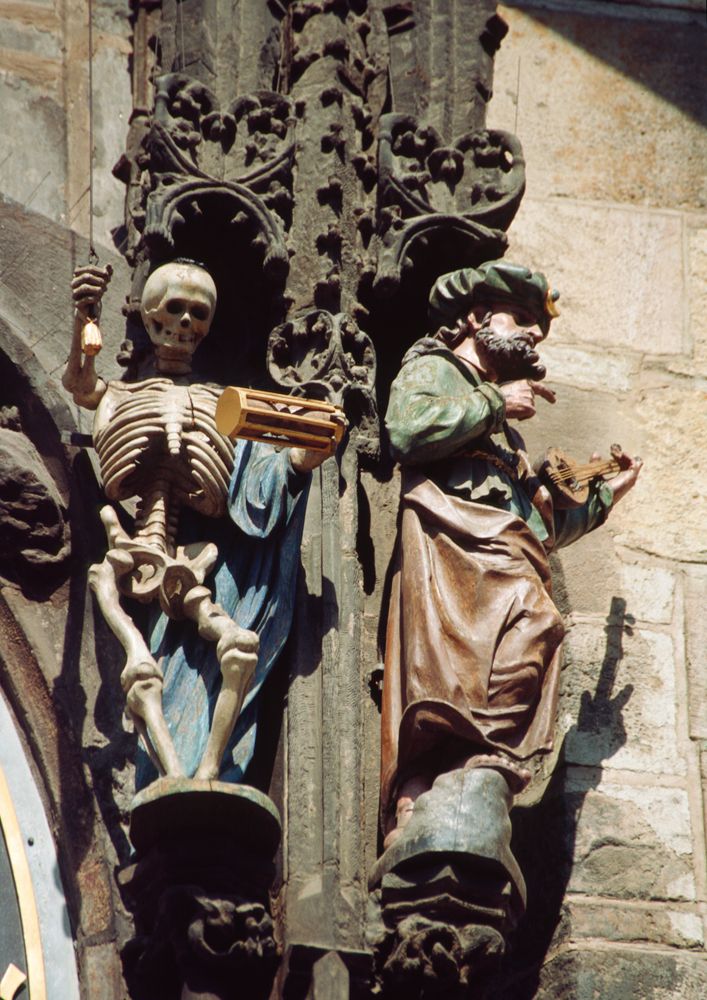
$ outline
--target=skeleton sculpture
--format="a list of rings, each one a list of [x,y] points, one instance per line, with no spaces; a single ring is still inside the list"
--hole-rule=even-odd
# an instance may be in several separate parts
[[[145,603],[157,599],[163,612],[173,619],[192,619],[201,637],[215,643],[222,679],[206,747],[194,778],[209,780],[217,778],[223,753],[233,730],[257,662],[259,636],[237,625],[213,599],[203,580],[217,562],[217,548],[211,541],[178,547],[176,540],[180,511],[186,505],[209,517],[224,517],[234,452],[233,444],[217,430],[213,417],[221,387],[190,382],[192,355],[210,328],[216,304],[216,289],[210,274],[195,264],[176,262],[159,266],[146,281],[141,303],[141,314],[155,351],[155,375],[134,383],[102,380],[95,372],[94,355],[100,348],[95,326],[86,333],[87,322],[97,313],[111,270],[92,267],[77,269],[72,285],[75,308],[74,335],[63,382],[78,405],[95,410],[93,437],[106,496],[116,502],[138,497],[133,539],[123,530],[111,505],[100,512],[109,542],[104,561],[89,568],[89,580],[104,617],[126,652],[127,660],[121,678],[129,712],[159,774],[179,776],[183,771],[164,717],[162,705],[162,673],[139,629],[119,602],[121,594]],[[292,447],[289,461],[298,472],[309,471],[327,456]]]

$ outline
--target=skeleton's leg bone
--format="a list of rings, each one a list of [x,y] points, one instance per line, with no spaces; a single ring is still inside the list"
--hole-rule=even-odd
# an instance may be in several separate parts
[[[125,651],[127,658],[126,666],[121,676],[121,682],[127,698],[128,709],[135,716],[143,719],[149,731],[151,744],[161,763],[161,770],[168,775],[182,775],[183,771],[164,718],[161,703],[162,677],[145,641],[135,624],[120,604],[114,564],[124,567],[128,553],[111,549],[101,563],[92,565],[89,570],[89,582],[106,621]]]
[[[126,700],[129,712],[135,720],[139,733],[143,735],[142,728],[137,720],[143,720],[147,733],[145,744],[148,753],[160,772],[169,776],[180,776],[184,773],[165,721],[162,708],[162,677],[155,663],[152,668],[153,672],[148,675],[149,666],[142,664],[131,675],[126,668],[120,678],[126,692]]]
[[[211,729],[204,754],[195,775],[196,779],[211,780],[218,778],[222,758],[240,712],[244,698],[256,667],[259,640],[256,634],[237,625],[218,604],[214,603],[207,587],[193,587],[183,602],[186,616],[197,622],[199,634],[206,639],[217,642],[217,653],[222,675],[222,684],[215,707]]]
[[[126,714],[132,721],[138,734],[142,740],[149,758],[160,776],[164,775],[164,769],[155,750],[146,725],[143,719],[136,715],[126,707]]]
[[[125,552],[118,550],[109,550],[102,563],[92,565],[89,570],[88,579],[106,621],[126,652],[128,665],[143,662],[154,662],[144,638],[132,620],[120,605],[120,597],[115,576],[121,575],[129,557],[131,565],[133,559]]]

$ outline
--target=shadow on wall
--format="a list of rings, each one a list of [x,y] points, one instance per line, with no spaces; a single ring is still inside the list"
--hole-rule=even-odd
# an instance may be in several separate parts
[[[630,683],[611,696],[623,654],[622,641],[624,633],[630,635],[633,616],[627,614],[625,600],[613,596],[606,622],[606,648],[595,692],[583,691],[577,720],[564,737],[555,768],[541,800],[532,807],[518,807],[513,811],[514,851],[527,881],[528,908],[505,968],[499,1000],[531,1000],[536,996],[542,967],[552,945],[556,945],[565,938],[566,929],[563,925],[563,903],[572,872],[579,821],[586,796],[600,784],[603,762],[611,758],[626,742],[623,711],[633,691]],[[567,770],[571,763],[571,747],[576,735],[590,732],[595,737],[596,757],[591,766],[582,767],[580,781],[571,781]]]
[[[698,123],[707,124],[707,112],[703,76],[696,68],[703,64],[707,35],[704,9],[694,11],[691,20],[653,16],[641,17],[638,9],[619,18],[610,11],[613,4],[588,4],[584,10],[554,9],[550,11],[537,9],[522,0],[504,0],[504,6],[521,10],[528,17],[652,92],[684,113]],[[601,30],[607,20],[614,30]],[[610,8],[607,14],[600,7]],[[657,13],[665,15],[664,9]]]

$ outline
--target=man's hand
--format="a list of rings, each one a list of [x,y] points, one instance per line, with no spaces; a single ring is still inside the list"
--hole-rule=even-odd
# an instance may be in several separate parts
[[[644,462],[639,456],[632,458],[622,451],[616,452],[612,451],[612,456],[619,464],[621,471],[611,480],[607,484],[612,490],[614,498],[614,503],[616,503],[632,489],[636,482]]]
[[[100,303],[114,271],[109,263],[105,268],[92,265],[84,266],[76,269],[71,284],[73,302],[78,315],[82,321],[99,318],[100,312]]]
[[[531,380],[519,380],[498,385],[497,387],[504,397],[506,405],[506,417],[510,419],[525,420],[535,415],[536,411],[534,400],[537,394],[550,403],[554,403],[556,399],[555,393],[541,383]]]

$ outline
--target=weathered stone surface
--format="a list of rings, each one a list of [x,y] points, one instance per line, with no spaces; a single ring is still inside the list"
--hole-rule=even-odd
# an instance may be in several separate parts
[[[588,789],[586,775],[571,772],[565,789],[570,801],[581,803],[581,816],[574,846],[574,862],[568,889],[590,895],[628,899],[695,900],[695,885],[692,870],[690,817],[686,792],[680,788],[640,787],[603,782],[598,790]]]
[[[578,721],[567,735],[565,750],[568,762],[608,769],[624,769],[639,773],[684,774],[686,766],[677,734],[674,648],[671,636],[626,625],[605,627],[587,623],[573,623],[569,629],[565,645],[565,661],[561,710],[561,729],[569,719]]]
[[[615,205],[556,202],[538,198],[537,191],[531,188],[510,231],[509,260],[532,260],[561,292],[559,319],[553,325],[548,347],[557,339],[568,345],[602,345],[612,353],[592,359],[599,381],[606,382],[610,361],[619,367],[609,378],[607,388],[626,389],[621,373],[635,361],[626,351],[660,355],[679,353],[685,349],[686,301],[682,266],[683,244],[683,223],[679,214]],[[622,280],[617,280],[617,262],[621,262]]]
[[[73,310],[70,295],[66,294],[75,264],[88,262],[89,247],[87,241],[32,209],[28,210],[0,197],[0,315],[26,348],[30,348],[41,366],[43,381],[52,373],[58,378],[64,366],[73,324]],[[98,249],[104,263],[110,263],[114,270],[114,275],[105,297],[101,326],[104,342],[98,365],[103,377],[119,378],[122,372],[114,357],[125,334],[125,321],[121,309],[129,289],[129,273],[125,261],[114,251],[99,245]]]
[[[707,510],[702,463],[698,457],[707,450],[707,403],[704,392],[697,381],[690,381],[654,371],[646,372],[630,402],[634,418],[645,429],[640,454],[644,457],[645,466],[636,489],[612,514],[611,527],[617,543],[663,557],[690,563],[705,561],[707,550],[704,527]],[[623,432],[619,424],[618,436]]]
[[[610,393],[617,397],[631,389],[640,370],[640,358],[633,355],[623,356],[607,354],[606,350],[591,346],[561,343],[562,329],[553,327],[549,341],[542,345],[542,355],[549,372],[548,382],[557,382],[562,388],[561,393],[566,394],[568,386],[585,392]],[[615,408],[616,403],[612,401],[607,404],[611,411]],[[594,404],[594,411],[602,409]]]
[[[703,995],[707,986],[707,964],[703,956],[690,956],[674,952],[650,952],[640,947],[619,949],[594,946],[562,952],[548,962],[542,971],[537,992],[525,994],[517,992],[502,995],[503,1000],[532,995],[538,1000],[593,1000],[597,997],[605,997],[614,1000],[634,1000],[638,995],[644,1000],[696,1000]]]
[[[620,569],[623,595],[636,620],[668,625],[672,619],[675,591],[675,574],[659,566],[643,562],[623,562]]]
[[[690,320],[689,335],[692,345],[692,363],[689,370],[693,374],[707,374],[707,283],[704,278],[707,273],[707,224],[702,216],[687,220],[688,255],[687,268],[687,291]]]
[[[2,157],[2,194],[78,231],[88,234],[89,125],[88,54],[88,24],[85,5],[71,0],[58,13],[48,4],[3,3],[0,54],[0,106],[4,120],[12,123],[13,135],[28,135],[28,142],[14,142]],[[110,168],[122,151],[130,109],[130,80],[126,61],[130,51],[130,26],[124,5],[105,0],[93,7],[94,26],[93,41],[94,228],[97,240],[110,245],[112,231],[121,217],[122,191],[110,174]]]
[[[124,987],[121,971],[120,963],[112,943],[95,943],[85,949],[81,974],[82,986],[86,996],[94,1000],[112,1000],[120,994]]]
[[[707,574],[702,567],[688,567],[685,576],[685,602],[686,656],[689,718],[690,722],[689,734],[692,739],[707,740],[707,672],[705,668],[705,651],[707,647],[707,621],[704,610],[707,606]]]
[[[566,896],[564,917],[568,934],[572,940],[589,939],[629,943],[647,943],[678,948],[695,949],[704,947],[704,930],[702,918],[697,909],[680,908],[672,903],[662,903],[653,899],[648,902],[612,900],[609,906],[605,900],[588,899],[570,891]]]
[[[489,125],[516,131],[522,136],[527,160],[528,190],[535,196],[643,204],[664,208],[704,208],[707,204],[707,186],[702,165],[707,154],[707,135],[699,122],[704,120],[704,90],[693,68],[701,63],[704,53],[704,27],[696,10],[691,21],[667,20],[657,11],[622,11],[619,19],[591,4],[579,11],[564,9],[548,11],[530,4],[498,8],[511,29],[496,60],[495,95],[489,110]]]

